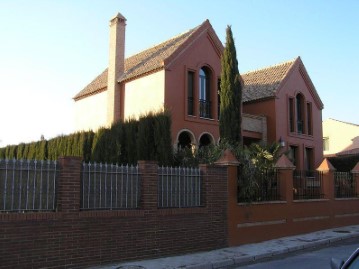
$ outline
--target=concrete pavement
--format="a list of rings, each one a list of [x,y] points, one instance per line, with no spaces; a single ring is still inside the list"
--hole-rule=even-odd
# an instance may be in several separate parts
[[[206,252],[202,252],[184,255],[148,260],[137,261],[94,267],[90,267],[93,269],[206,269],[227,268],[235,265],[238,266],[258,260],[276,255],[283,254],[303,249],[326,245],[341,240],[355,237],[359,237],[359,225],[354,225],[331,229],[293,236],[285,237],[259,243],[242,245],[241,246],[225,248]]]

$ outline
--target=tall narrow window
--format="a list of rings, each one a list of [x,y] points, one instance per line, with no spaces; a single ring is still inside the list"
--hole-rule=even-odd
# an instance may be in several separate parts
[[[290,132],[294,132],[295,131],[294,114],[294,100],[293,98],[289,98],[289,122]]]
[[[305,148],[305,157],[304,155],[305,163],[305,170],[308,171],[313,171],[314,169],[314,159],[313,148]]]
[[[296,97],[296,117],[297,129],[297,133],[302,134],[304,133],[304,97],[300,94],[299,93]]]
[[[297,167],[298,165],[298,147],[296,146],[290,146],[289,157],[289,158],[293,164],[293,165]]]
[[[201,68],[199,74],[199,89],[200,117],[207,118],[211,118],[211,113],[210,92],[210,76],[209,71],[205,68]]]
[[[220,106],[221,102],[220,95],[220,87],[221,81],[222,80],[218,79],[217,86],[218,92],[217,90],[218,106],[217,111],[218,115],[217,113],[218,117],[218,121],[220,118]]]
[[[200,100],[206,100],[206,94],[207,78],[206,73],[203,68],[201,68],[199,74],[199,96]]]
[[[187,78],[188,85],[187,86],[187,114],[190,115],[194,115],[194,72],[190,71],[188,71]]]
[[[312,105],[311,103],[307,103],[307,129],[308,135],[313,135],[313,131],[312,118]]]

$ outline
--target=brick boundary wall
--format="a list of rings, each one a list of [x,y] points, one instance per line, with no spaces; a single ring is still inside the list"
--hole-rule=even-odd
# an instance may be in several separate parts
[[[21,213],[0,213],[0,268],[80,268],[129,260],[152,258],[215,249],[227,246],[227,168],[205,165],[200,167],[203,187],[202,197],[205,205],[197,208],[157,209],[157,163],[148,161],[139,161],[139,171],[142,183],[141,204],[140,209],[128,210],[80,211],[81,178],[81,159],[74,157],[59,158],[60,171],[57,180],[57,212]]]
[[[317,170],[323,172],[322,190],[321,191],[324,195],[323,199],[301,200],[293,200],[293,172],[295,168],[283,154],[277,164],[277,168],[279,180],[281,201],[265,202],[246,204],[239,204],[234,196],[229,201],[228,223],[229,227],[228,237],[229,239],[228,246],[235,246],[250,243],[254,243],[281,237],[311,232],[321,230],[359,224],[359,197],[347,198],[335,198],[334,193],[334,174],[335,170],[326,158]],[[356,167],[352,170],[356,188],[355,192],[359,195],[359,162]],[[229,190],[237,189],[236,175],[228,178]]]
[[[60,173],[57,182],[57,211],[37,213],[0,213],[0,268],[80,268],[124,261],[169,256],[258,242],[275,238],[343,226],[359,224],[359,198],[343,198],[339,199],[334,197],[334,171],[329,161],[325,160],[318,169],[323,172],[323,182],[322,187],[323,199],[293,201],[293,173],[294,167],[284,154],[277,164],[281,201],[246,204],[239,204],[237,194],[237,173],[239,163],[230,152],[226,151],[223,157],[218,161],[216,166],[201,165],[202,190],[201,199],[205,205],[195,208],[182,208],[158,209],[157,202],[158,165],[154,162],[140,161],[138,165],[141,181],[141,201],[139,209],[125,210],[80,211],[81,159],[72,157],[59,158]],[[356,185],[359,194],[359,162],[352,171]]]

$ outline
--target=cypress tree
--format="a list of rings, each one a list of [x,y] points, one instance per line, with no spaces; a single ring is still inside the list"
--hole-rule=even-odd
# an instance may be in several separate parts
[[[101,128],[99,129],[98,129],[94,136],[93,140],[92,149],[92,161],[97,162],[104,162],[105,158],[105,153],[106,155],[105,148],[104,138],[106,135],[107,128]]]
[[[48,160],[54,160],[54,152],[55,142],[55,138],[51,139],[48,142],[48,147],[47,145],[48,149],[47,147],[48,157],[47,155]]]
[[[64,136],[65,142],[65,149],[64,156],[73,156],[73,150],[74,138],[74,134],[69,134],[71,135]]]
[[[23,150],[22,159],[28,159],[28,157],[30,145],[29,143],[26,143]]]
[[[92,147],[94,135],[94,133],[93,131],[89,131],[84,133],[83,134],[84,138],[83,149],[83,157],[85,162],[89,162],[91,159],[92,151]]]
[[[227,26],[226,33],[226,43],[221,60],[221,68],[222,66],[220,89],[220,122],[219,120],[220,128],[220,136],[222,141],[227,141],[231,144],[242,144],[241,126],[242,116],[241,117],[242,109],[242,85],[240,75],[238,69],[238,63],[236,55],[236,51],[232,33],[231,26]]]
[[[130,119],[124,123],[124,133],[121,145],[126,158],[124,158],[126,163],[130,164],[134,164],[138,161],[137,152],[137,144],[138,128],[139,122],[133,119]]]
[[[36,149],[35,158],[37,160],[46,160],[47,158],[47,140],[44,140],[36,142],[35,147],[36,145]]]
[[[5,159],[5,148],[0,148],[0,159]]]
[[[171,116],[169,111],[164,111],[164,112],[157,114],[155,118],[154,127],[154,141],[156,153],[156,159],[160,165],[173,165],[173,153],[171,133]]]
[[[154,128],[154,124],[155,118],[153,114],[148,114],[148,115],[140,117],[138,125],[137,142],[137,158],[140,160],[155,160],[155,151]]]
[[[17,152],[17,156],[16,157],[18,160],[23,159],[24,159],[23,155],[25,147],[25,144],[24,143],[20,143],[18,146]]]
[[[123,163],[123,161],[124,155],[122,146],[124,133],[123,126],[124,125],[122,121],[120,121],[112,125],[111,129],[111,133],[112,147],[113,147],[112,152],[112,158],[111,162],[114,163]]]
[[[34,160],[36,157],[36,142],[31,142],[29,145],[29,149],[27,159],[30,160]]]

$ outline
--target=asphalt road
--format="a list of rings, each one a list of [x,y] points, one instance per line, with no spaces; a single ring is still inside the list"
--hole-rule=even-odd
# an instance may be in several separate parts
[[[355,249],[359,248],[359,238],[355,238],[339,242],[324,248],[316,249],[310,249],[292,253],[290,254],[278,256],[265,260],[263,260],[257,263],[243,266],[235,267],[237,269],[246,269],[244,268],[253,269],[284,269],[288,268],[293,269],[326,269],[330,268],[330,261],[332,257],[345,260]]]

